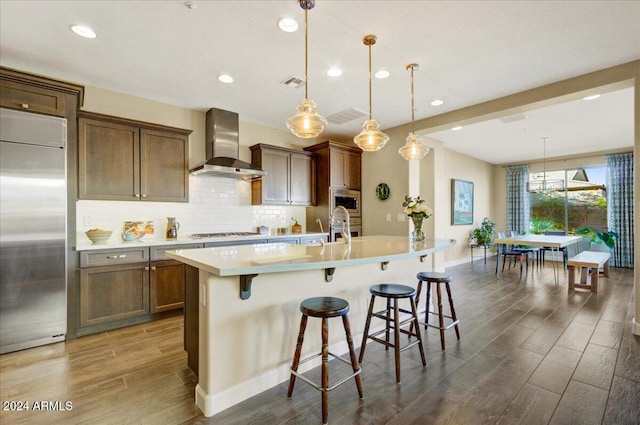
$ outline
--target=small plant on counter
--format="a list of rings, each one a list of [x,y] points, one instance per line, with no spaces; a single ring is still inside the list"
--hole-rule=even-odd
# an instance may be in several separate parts
[[[482,222],[481,226],[471,231],[469,237],[470,242],[474,244],[481,245],[491,245],[493,238],[493,233],[496,223],[485,217]]]

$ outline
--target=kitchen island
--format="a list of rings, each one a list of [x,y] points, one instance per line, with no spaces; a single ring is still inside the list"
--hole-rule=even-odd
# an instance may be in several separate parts
[[[169,251],[167,255],[199,270],[198,287],[186,288],[185,315],[194,313],[191,309],[198,309],[197,373],[199,380],[196,390],[196,403],[207,417],[251,397],[288,379],[300,318],[299,304],[304,299],[317,296],[337,296],[345,299],[351,304],[350,317],[355,344],[360,345],[370,296],[368,288],[376,283],[402,283],[414,285],[416,272],[432,270],[431,264],[425,261],[427,256],[449,248],[456,241],[436,238],[413,243],[407,237],[385,236],[367,236],[352,239],[351,246],[340,242],[314,246],[289,245],[280,243]],[[342,328],[330,322],[330,351],[338,354],[347,353],[347,348]],[[308,326],[309,331],[303,349],[303,356],[320,351],[320,338],[313,338],[316,323],[312,319]],[[302,372],[320,364],[316,362],[307,362]],[[187,348],[190,357],[197,354]]]

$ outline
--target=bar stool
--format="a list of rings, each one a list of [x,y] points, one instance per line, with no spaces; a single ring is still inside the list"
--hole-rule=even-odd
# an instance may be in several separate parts
[[[322,423],[327,425],[328,413],[328,392],[354,377],[360,398],[363,399],[363,391],[359,375],[361,371],[355,354],[348,316],[350,307],[346,300],[334,297],[316,297],[307,299],[301,302],[300,307],[302,315],[295,353],[292,365],[287,397],[291,397],[297,377],[322,392]],[[342,317],[351,361],[349,362],[333,354],[328,351],[328,339],[329,335],[328,318]],[[302,360],[300,358],[308,316],[322,318],[322,345],[321,352]],[[329,387],[328,356],[332,357],[352,366],[353,373]],[[320,386],[296,371],[299,365],[320,356],[322,357],[321,374],[321,384]]]
[[[396,382],[401,383],[400,356],[400,352],[418,344],[423,365],[426,366],[425,356],[421,337],[418,325],[418,320],[415,300],[416,290],[410,286],[395,284],[379,284],[370,287],[371,299],[368,311],[359,358],[360,363],[362,363],[368,338],[385,345],[387,351],[389,347],[393,347],[395,351],[395,360]],[[386,321],[386,328],[369,335],[369,330],[372,317],[376,317]],[[378,312],[373,312],[374,304],[376,296],[387,298],[386,309]],[[410,336],[416,336],[418,340],[408,343],[405,347],[400,348],[400,333],[404,333]],[[398,300],[407,298],[410,300],[411,312],[399,308],[398,304]],[[400,321],[399,316],[399,312],[412,314],[410,318]],[[413,324],[409,331],[400,328],[410,323]],[[389,343],[391,327],[394,333],[393,343]],[[385,340],[376,337],[385,332]],[[416,332],[411,331],[415,324]]]
[[[444,273],[430,272],[421,272],[417,274],[418,284],[416,300],[419,300],[420,293],[422,288],[422,283],[426,281],[427,287],[425,318],[425,330],[428,326],[440,329],[441,348],[445,351],[445,340],[444,331],[454,325],[457,338],[459,341],[460,335],[458,325],[459,321],[456,315],[452,299],[449,283],[452,279],[452,276]],[[443,314],[440,284],[444,282],[448,296],[451,313],[450,317]],[[436,290],[438,306],[438,312],[431,312],[429,308],[430,299],[431,283],[436,283]],[[429,314],[439,315],[439,326],[429,324]],[[450,319],[452,321],[448,326],[444,326],[444,318]]]

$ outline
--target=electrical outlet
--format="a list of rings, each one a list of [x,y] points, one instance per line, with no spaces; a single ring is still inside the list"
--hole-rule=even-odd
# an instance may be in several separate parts
[[[93,225],[93,217],[90,215],[84,215],[83,218],[83,226],[90,227],[94,226]]]
[[[405,214],[403,213],[398,213],[397,217],[397,221],[400,222],[406,221],[405,220]]]
[[[391,213],[387,213],[386,216],[386,220],[387,222],[391,222],[392,220],[392,218]]]

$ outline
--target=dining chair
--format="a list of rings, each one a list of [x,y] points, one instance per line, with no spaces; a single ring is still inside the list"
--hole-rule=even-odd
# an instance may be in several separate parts
[[[523,262],[526,266],[526,272],[528,273],[529,264],[529,260],[531,260],[533,266],[534,260],[539,266],[540,262],[540,257],[539,255],[540,251],[538,247],[527,245],[514,245],[511,250],[518,255],[520,264],[520,274],[522,274]],[[517,237],[520,235],[515,231],[511,231],[511,237]]]
[[[513,250],[513,245],[508,245],[500,244],[500,251],[499,255],[502,256],[502,272],[504,272],[504,268],[506,263],[507,256],[509,259],[509,269],[512,265],[512,259],[514,263],[518,258],[520,254]],[[505,232],[497,232],[498,239],[505,239]],[[498,265],[496,262],[496,273]]]
[[[565,269],[567,268],[567,264],[568,256],[567,247],[561,247],[558,249],[562,252],[563,258],[563,264]],[[540,250],[541,262],[544,266],[545,254],[548,250],[549,251],[553,252],[553,247],[541,247]],[[546,235],[565,236],[567,235],[566,231],[547,230],[544,234]]]

